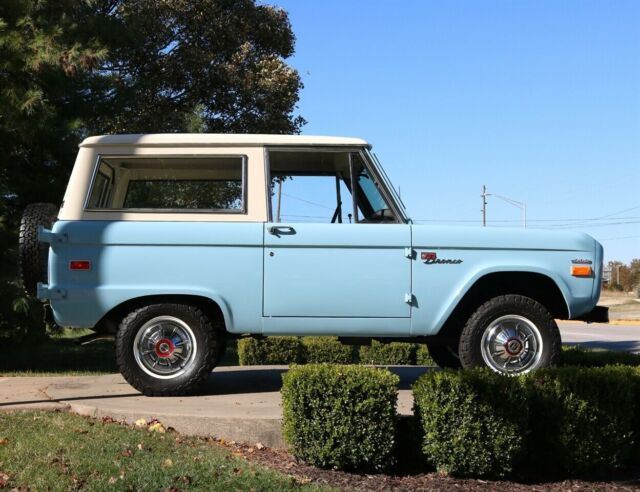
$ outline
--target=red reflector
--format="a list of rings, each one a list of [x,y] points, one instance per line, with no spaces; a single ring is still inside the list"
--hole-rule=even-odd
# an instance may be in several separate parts
[[[72,260],[74,261],[70,261],[69,266],[70,270],[90,270],[91,266],[91,262],[86,260]]]

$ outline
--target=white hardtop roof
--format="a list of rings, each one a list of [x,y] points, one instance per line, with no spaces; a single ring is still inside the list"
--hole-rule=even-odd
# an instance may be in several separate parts
[[[127,134],[94,136],[86,138],[79,147],[126,146],[226,146],[263,146],[267,145],[286,146],[369,146],[364,139],[342,137],[295,135],[263,134],[236,134],[192,133],[169,133],[167,134]]]

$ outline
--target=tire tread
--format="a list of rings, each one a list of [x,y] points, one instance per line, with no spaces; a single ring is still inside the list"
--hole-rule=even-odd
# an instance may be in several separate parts
[[[209,375],[215,366],[220,342],[220,334],[215,329],[211,321],[202,310],[194,306],[186,304],[152,304],[138,308],[127,315],[120,324],[116,337],[116,363],[119,370],[127,382],[146,396],[179,396],[191,394],[201,388],[208,379]],[[170,381],[174,384],[163,386],[159,384],[151,386],[145,381],[145,377],[140,375],[137,365],[128,363],[127,351],[131,349],[126,339],[130,335],[129,330],[135,329],[138,320],[147,316],[151,312],[160,307],[164,310],[174,312],[185,311],[195,319],[203,329],[202,334],[205,342],[199,345],[206,352],[203,361],[193,372],[190,376],[177,384],[172,380],[156,380],[160,381]]]

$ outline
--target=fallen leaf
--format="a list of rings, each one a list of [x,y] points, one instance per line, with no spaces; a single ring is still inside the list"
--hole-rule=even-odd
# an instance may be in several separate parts
[[[109,478],[108,483],[108,484],[112,485],[116,483],[118,479],[117,478],[112,476],[112,477]]]
[[[151,432],[156,432],[164,434],[166,431],[165,427],[159,422],[156,422],[149,426],[148,430]]]
[[[139,419],[135,421],[135,426],[138,427],[145,427],[147,426],[147,422],[146,419]]]
[[[131,449],[127,448],[122,452],[122,456],[126,457],[128,458],[133,456],[133,451]]]
[[[180,482],[185,484],[188,485],[192,484],[193,480],[191,476],[187,475],[182,476],[174,477],[174,481],[176,482]]]
[[[140,442],[137,446],[138,450],[143,450],[143,446]]]
[[[166,468],[172,467],[173,465],[173,461],[170,459],[165,459],[162,466]]]
[[[11,479],[11,477],[5,473],[0,473],[0,488],[2,488],[7,487]]]
[[[262,443],[258,442],[255,447],[259,450],[265,449],[263,448],[265,447]]]

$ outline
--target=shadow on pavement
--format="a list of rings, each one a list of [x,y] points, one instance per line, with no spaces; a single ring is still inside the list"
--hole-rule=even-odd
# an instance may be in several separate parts
[[[282,385],[282,375],[288,370],[285,368],[257,368],[251,369],[216,371],[211,374],[203,390],[191,396],[198,397],[275,392],[279,392]],[[96,393],[102,383],[93,379],[90,385],[79,381],[74,376],[74,381],[57,383],[58,388],[75,389],[80,394],[85,386],[89,395],[78,394],[65,397],[54,397],[15,401],[5,401],[0,404],[0,408],[9,406],[51,403],[63,404],[67,402],[89,400],[101,400],[136,397],[143,396],[129,387],[133,391],[119,394],[113,394],[113,385],[127,385],[123,382],[105,381],[103,390],[105,394]],[[387,368],[400,377],[399,390],[409,389],[419,376],[435,368],[415,366],[392,366]],[[190,397],[180,396],[181,400]],[[37,390],[42,394],[42,390]]]
[[[206,387],[197,396],[273,392],[280,391],[282,384],[282,375],[288,370],[284,368],[275,368],[263,369],[258,368],[234,371],[213,372],[210,376]],[[434,369],[429,367],[415,366],[391,366],[387,368],[400,377],[399,390],[410,389],[411,385],[423,374]]]

